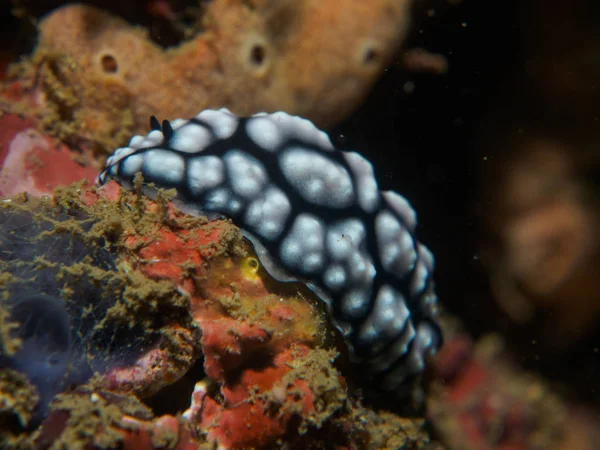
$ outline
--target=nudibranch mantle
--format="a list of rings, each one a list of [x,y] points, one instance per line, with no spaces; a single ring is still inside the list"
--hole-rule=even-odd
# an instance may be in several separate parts
[[[435,353],[441,342],[441,333],[437,323],[437,301],[432,279],[434,260],[429,250],[415,239],[416,215],[406,199],[393,191],[379,191],[371,164],[359,154],[335,149],[327,135],[307,120],[281,112],[256,114],[250,117],[237,117],[226,109],[203,111],[191,120],[163,121],[162,126],[153,116],[151,123],[152,131],[146,136],[134,136],[127,147],[116,149],[98,178],[99,185],[113,178],[129,188],[136,174],[141,173],[145,182],[161,188],[175,188],[177,192],[176,206],[191,214],[231,218],[253,245],[262,264],[271,275],[280,280],[302,281],[326,303],[334,323],[346,339],[352,359],[366,369],[372,389],[381,392],[399,392],[424,369],[426,356]]]

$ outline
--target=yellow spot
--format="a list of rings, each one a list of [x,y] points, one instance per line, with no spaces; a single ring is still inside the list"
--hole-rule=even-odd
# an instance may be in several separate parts
[[[259,277],[258,273],[260,266],[258,259],[254,257],[246,257],[241,260],[241,266],[242,274],[244,278],[249,279],[253,281],[257,280]]]

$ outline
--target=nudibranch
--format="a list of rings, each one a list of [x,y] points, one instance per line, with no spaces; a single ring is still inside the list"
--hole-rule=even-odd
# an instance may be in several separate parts
[[[116,149],[98,178],[99,185],[113,179],[130,188],[137,173],[141,173],[144,183],[153,183],[154,188],[176,188],[175,205],[186,212],[211,218],[228,217],[253,244],[262,265],[277,280],[303,282],[326,303],[333,322],[345,338],[352,360],[366,370],[369,386],[365,388],[387,394],[401,392],[423,371],[427,357],[436,352],[441,343],[441,333],[437,321],[437,301],[432,278],[434,260],[430,251],[415,238],[416,215],[406,199],[395,192],[379,190],[371,164],[358,153],[336,150],[327,135],[308,120],[281,112],[256,114],[250,117],[238,117],[226,109],[203,111],[191,120],[178,119],[160,124],[154,116],[151,120],[151,132],[146,136],[134,136],[127,147]]]

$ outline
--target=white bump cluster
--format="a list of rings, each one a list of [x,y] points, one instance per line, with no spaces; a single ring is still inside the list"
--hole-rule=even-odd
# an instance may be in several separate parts
[[[382,195],[389,205],[401,218],[408,230],[412,233],[414,233],[417,222],[416,213],[405,198],[399,194],[393,191],[386,191],[381,193]]]
[[[370,213],[376,210],[379,205],[379,190],[374,175],[372,165],[358,153],[352,152],[350,153],[345,153],[344,156],[347,162],[351,168],[356,178],[358,201],[362,209]]]
[[[325,229],[322,221],[313,215],[302,213],[297,216],[289,232],[286,236],[281,245],[280,254],[281,258],[288,266],[297,268],[305,274],[313,274],[323,268],[324,262],[324,251]]]
[[[136,149],[129,147],[120,148],[116,149],[114,153],[108,159],[107,157],[106,166],[112,166],[123,160],[133,153]]]
[[[144,147],[144,148],[156,146],[160,144],[163,140],[164,138],[162,132],[159,130],[152,130],[139,144],[140,148]]]
[[[121,168],[122,175],[127,176],[134,176],[137,172],[141,171],[144,162],[144,158],[142,154],[136,154],[128,157],[124,159],[122,163]]]
[[[402,226],[396,217],[390,211],[384,210],[376,216],[375,225],[379,253],[382,264],[385,269],[402,277],[413,269],[417,258],[417,254],[414,247],[415,243],[413,238],[406,227]]]
[[[274,186],[269,186],[261,196],[249,204],[245,216],[244,221],[260,235],[271,240],[279,236],[283,227],[291,212],[291,205],[286,195],[278,188]]]
[[[188,171],[187,175],[188,185],[191,193],[196,196],[200,195],[209,189],[217,186],[225,181],[225,171],[223,161],[219,158],[215,156],[203,156],[192,158],[188,164]]]
[[[239,195],[247,199],[252,199],[259,195],[263,190],[268,178],[264,166],[255,158],[237,149],[228,151],[223,158],[227,167],[230,182],[234,192]]]
[[[188,123],[188,124],[181,126],[173,136],[169,144],[169,146],[178,151],[189,153],[197,153],[205,149],[213,140],[210,131],[206,128],[200,125],[193,123]]]
[[[370,286],[367,288],[363,287],[349,290],[342,296],[341,303],[341,309],[346,316],[356,319],[363,318],[370,304],[371,291]]]
[[[338,290],[355,286],[363,287],[370,286],[376,273],[371,257],[365,247],[366,233],[363,222],[356,218],[351,218],[334,223],[328,227],[325,241],[327,253],[332,260],[324,275],[324,283],[333,290]],[[349,300],[349,304],[355,305],[358,301],[356,295]],[[353,314],[357,308],[351,307]]]
[[[218,139],[227,139],[231,137],[237,128],[239,120],[238,117],[225,108],[221,108],[220,110],[205,110],[196,116],[196,119],[203,121],[212,127],[212,131]]]
[[[302,141],[309,145],[315,146],[328,151],[333,151],[334,148],[329,137],[326,133],[319,129],[309,120],[296,116],[292,116],[283,112],[276,112],[272,114],[257,113],[248,120],[247,130],[249,137],[257,144],[267,151],[277,151],[284,140],[297,139]]]
[[[183,177],[185,164],[183,158],[177,154],[168,150],[158,149],[153,149],[144,153],[143,172],[156,180],[159,180],[170,185],[179,183]]]
[[[364,224],[357,218],[353,218],[340,221],[329,226],[327,234],[327,250],[333,259],[337,261],[345,261],[349,259],[353,253],[361,252],[364,246],[365,234]]]
[[[230,189],[226,188],[220,188],[207,192],[206,199],[202,209],[206,211],[216,212],[220,212],[225,214],[234,215],[238,214],[242,207],[242,204],[240,200],[234,196]]]
[[[175,131],[176,131],[184,125],[188,123],[190,121],[179,118],[172,121],[170,121],[171,128]]]
[[[411,295],[417,295],[424,291],[427,285],[429,274],[433,272],[433,256],[429,250],[422,244],[418,244],[418,260],[415,269],[415,274],[411,283]]]
[[[357,252],[352,255],[349,261],[349,274],[354,283],[364,285],[369,285],[376,274],[375,268],[372,262],[371,258],[367,252]]]
[[[388,391],[393,390],[408,378],[422,372],[425,366],[425,358],[435,353],[438,344],[436,334],[430,324],[426,323],[420,323],[417,327],[417,329],[412,340],[412,345],[404,364],[398,366],[386,375],[383,381],[383,388]]]
[[[347,275],[345,270],[343,266],[335,263],[330,265],[325,272],[324,277],[324,281],[325,285],[335,292],[339,292],[340,290],[344,288],[347,282]]]
[[[401,332],[410,316],[410,312],[407,307],[405,299],[400,292],[388,285],[384,285],[380,287],[375,299],[375,303],[373,309],[363,324],[359,332],[359,339],[366,343],[375,344],[374,352],[378,352],[380,347],[387,343]]]
[[[263,149],[272,152],[278,150],[284,138],[278,126],[272,120],[267,117],[256,117],[249,120],[246,126],[246,130],[250,138],[259,146]]]
[[[142,144],[145,138],[145,137],[140,135],[136,135],[131,138],[129,143],[129,147],[133,149],[138,149],[142,147]],[[117,154],[118,150],[121,150],[119,149],[115,152],[115,156]]]
[[[343,166],[313,151],[298,147],[292,147],[283,151],[280,157],[280,164],[282,171],[288,180],[306,201],[319,205],[337,208],[348,206],[354,201],[354,188],[349,174]]]

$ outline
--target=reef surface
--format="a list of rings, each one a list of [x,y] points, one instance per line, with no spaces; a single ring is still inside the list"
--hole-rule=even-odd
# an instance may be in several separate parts
[[[22,406],[0,411],[0,440],[13,448],[48,448],[59,445],[107,448],[126,444],[136,448],[160,448],[160,442],[167,442],[170,448],[201,448],[202,443],[215,443],[221,448],[268,448],[285,444],[287,448],[315,448],[331,439],[348,448],[386,448],[389,442],[400,442],[408,448],[429,448],[423,419],[404,417],[363,407],[338,363],[333,328],[327,324],[324,312],[308,290],[273,281],[266,275],[237,229],[227,222],[194,218],[175,211],[167,201],[169,192],[162,192],[154,203],[136,192],[125,193],[114,182],[99,190],[78,184],[55,192],[53,198],[37,199],[23,195],[3,200],[1,207],[0,249],[7,257],[0,265],[0,284],[2,288],[2,365],[3,401]],[[40,400],[24,404],[20,399],[34,391]],[[20,328],[16,322],[38,326]]]

